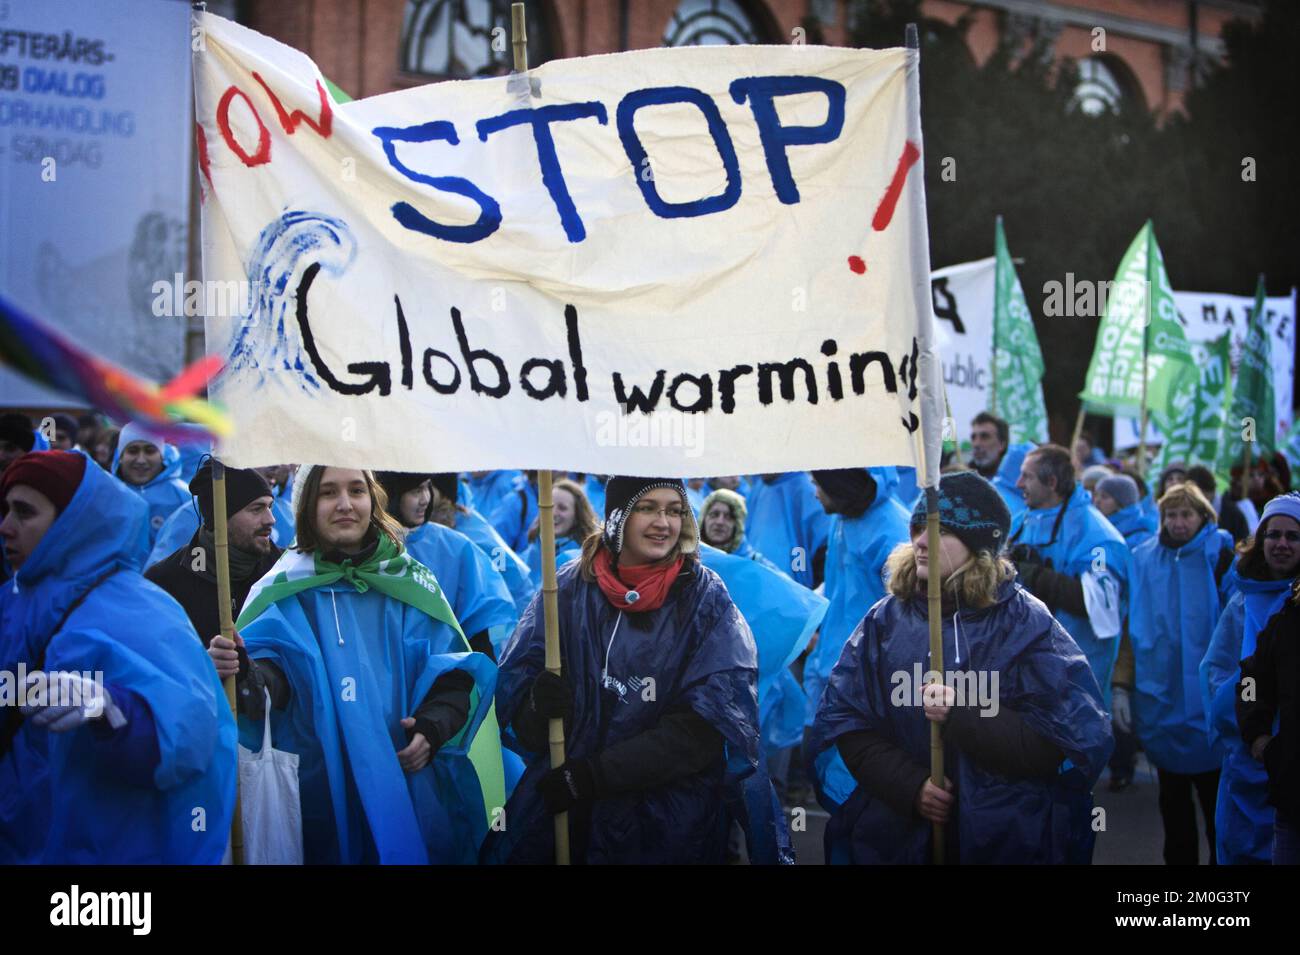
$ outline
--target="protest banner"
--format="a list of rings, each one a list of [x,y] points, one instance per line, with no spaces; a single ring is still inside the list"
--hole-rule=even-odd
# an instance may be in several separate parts
[[[398,470],[527,467],[678,476],[921,462],[922,377],[928,361],[928,265],[916,106],[908,100],[908,52],[782,46],[664,49],[552,62],[530,73],[531,86],[504,77],[432,85],[340,104],[333,101],[315,64],[297,51],[219,17],[197,13],[195,67],[197,138],[202,171],[205,281],[247,286],[248,309],[207,318],[209,350],[229,360],[212,393],[229,408],[236,431],[218,450],[232,467],[325,459]]]

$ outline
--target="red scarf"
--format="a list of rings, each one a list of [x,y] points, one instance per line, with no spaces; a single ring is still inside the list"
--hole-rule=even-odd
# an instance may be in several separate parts
[[[667,565],[661,562],[636,566],[622,566],[615,570],[611,554],[605,547],[600,547],[595,556],[594,565],[597,583],[605,596],[614,607],[620,610],[635,613],[655,610],[663,604],[682,566],[684,558],[680,556]],[[639,595],[636,600],[629,602],[627,595],[633,590]]]

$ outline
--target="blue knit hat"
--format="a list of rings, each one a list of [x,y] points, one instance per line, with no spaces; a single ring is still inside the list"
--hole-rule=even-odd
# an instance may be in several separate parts
[[[999,553],[1007,540],[1011,521],[1010,511],[1001,496],[991,483],[973,471],[960,471],[941,476],[939,487],[939,505],[940,525],[958,537],[971,552],[987,551],[995,555]],[[925,525],[927,516],[925,494],[921,495],[913,511],[910,521],[912,528]]]

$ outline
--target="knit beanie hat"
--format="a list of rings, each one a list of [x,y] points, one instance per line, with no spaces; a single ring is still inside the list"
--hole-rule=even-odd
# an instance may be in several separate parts
[[[1083,470],[1080,480],[1080,482],[1085,488],[1091,485],[1095,485],[1105,479],[1114,474],[1115,472],[1105,465],[1091,465]]]
[[[270,485],[259,471],[249,469],[225,468],[226,516],[231,517],[252,502],[262,497],[273,497],[273,492]],[[197,499],[204,526],[210,530],[215,528],[215,511],[211,460],[205,460],[189,484],[190,493]]]
[[[1130,477],[1126,475],[1113,475],[1098,482],[1095,488],[1114,499],[1121,509],[1131,506],[1139,500],[1140,494],[1136,482]]]
[[[34,446],[36,437],[30,420],[25,415],[16,413],[0,414],[0,440],[8,441],[26,452],[30,452]]]
[[[679,492],[685,512],[678,545],[682,554],[688,554],[696,551],[699,539],[699,530],[694,514],[689,505],[689,500],[684,482],[678,479],[615,476],[610,479],[606,487],[605,516],[603,539],[607,547],[616,555],[622,552],[625,523],[636,505],[647,493],[660,489],[670,489]]]
[[[67,451],[41,451],[27,453],[14,460],[0,476],[0,511],[7,513],[6,497],[10,489],[17,485],[26,485],[41,493],[50,500],[60,515],[71,501],[84,477],[87,458],[84,454]]]
[[[1292,491],[1272,498],[1265,506],[1261,515],[1260,525],[1271,517],[1278,514],[1290,517],[1300,524],[1300,493]]]
[[[720,488],[707,495],[700,510],[700,520],[706,523],[710,509],[714,503],[723,503],[727,505],[732,515],[735,525],[731,539],[725,546],[715,545],[728,553],[734,552],[744,535],[747,516],[747,508],[743,497],[734,491],[724,488]]]
[[[873,476],[864,468],[847,468],[845,469],[817,470],[810,472],[816,483],[846,517],[859,517],[876,501],[877,485]]]
[[[454,504],[458,503],[459,491],[459,474],[452,472],[446,472],[431,475],[433,488],[438,491],[443,498]]]
[[[991,483],[972,470],[943,474],[939,484],[939,504],[940,526],[957,536],[972,553],[983,550],[997,555],[1007,541],[1011,520],[1010,511],[1001,496]],[[913,529],[925,525],[927,517],[926,495],[922,493],[913,511],[910,523]]]

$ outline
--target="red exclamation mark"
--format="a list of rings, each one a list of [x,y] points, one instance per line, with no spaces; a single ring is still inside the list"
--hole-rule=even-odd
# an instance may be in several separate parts
[[[912,141],[907,141],[890,182],[878,205],[872,220],[873,231],[883,231],[890,223],[910,169],[920,157],[920,150]],[[863,274],[868,270],[865,262],[860,256],[855,255],[848,257],[848,263],[851,270],[857,274]]]

